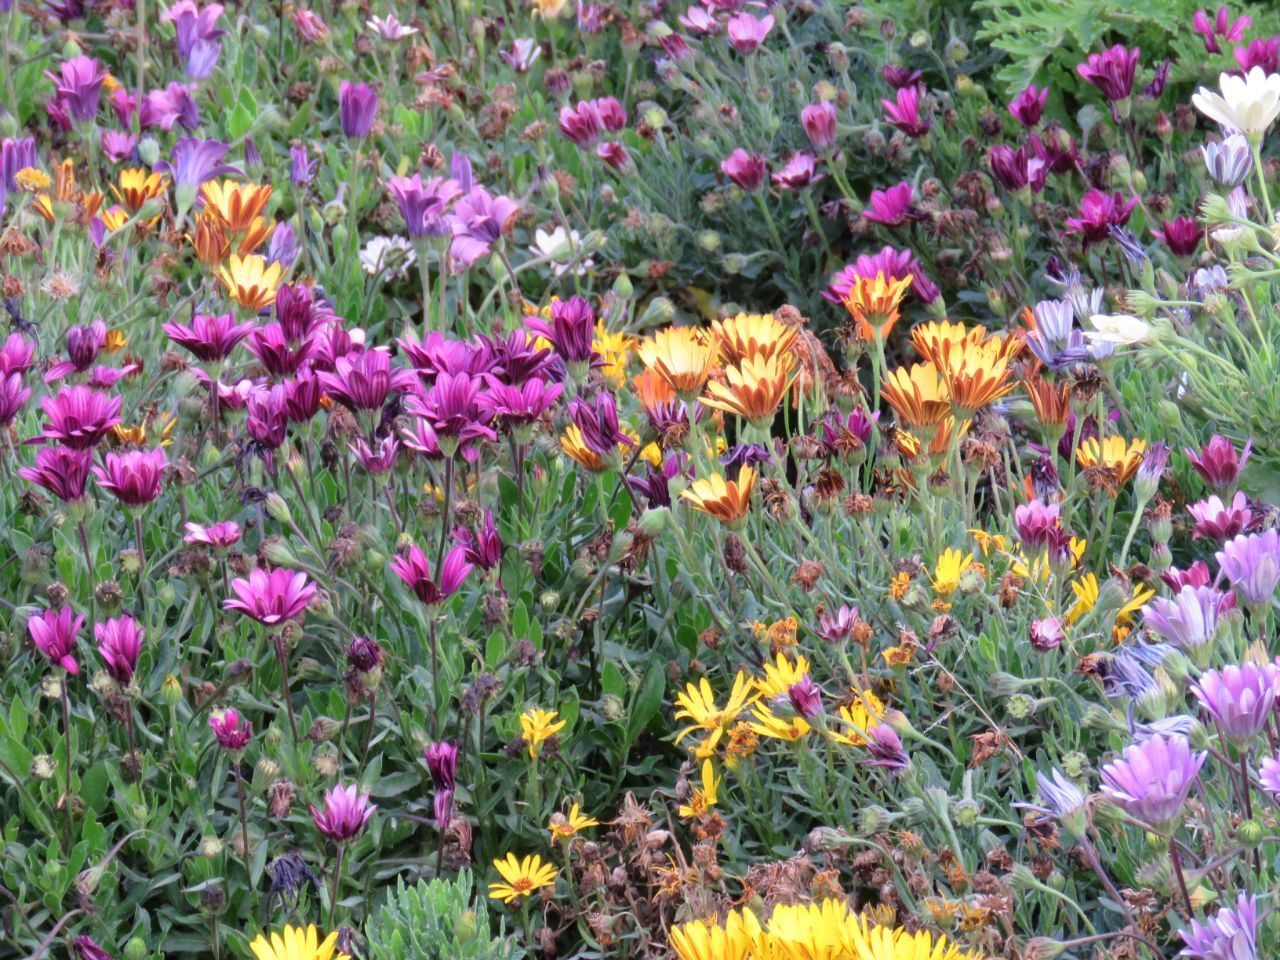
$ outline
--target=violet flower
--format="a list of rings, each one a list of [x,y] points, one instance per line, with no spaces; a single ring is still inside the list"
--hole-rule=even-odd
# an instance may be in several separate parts
[[[835,145],[837,130],[837,112],[834,103],[825,100],[803,107],[800,116],[802,126],[813,148],[820,151],[827,150]]]
[[[734,183],[746,191],[753,191],[761,185],[767,171],[764,155],[749,152],[742,148],[737,148],[719,164],[721,172]]]
[[[1229,8],[1223,4],[1217,11],[1215,18],[1212,22],[1204,10],[1197,10],[1193,17],[1193,30],[1201,36],[1207,53],[1214,54],[1222,52],[1222,48],[1219,43],[1219,38],[1230,43],[1237,43],[1244,39],[1245,32],[1252,24],[1252,19],[1248,14],[1231,21]]]
[[[452,817],[458,761],[458,749],[456,745],[446,742],[430,742],[424,752],[424,755],[435,791],[433,810],[438,829],[446,829]]]
[[[1204,671],[1197,683],[1191,684],[1191,692],[1214,720],[1224,736],[1241,746],[1263,729],[1280,691],[1280,667],[1270,664],[1261,667],[1252,662]]]
[[[78,675],[78,665],[73,655],[77,633],[85,621],[84,615],[74,615],[71,606],[63,606],[60,611],[45,610],[30,617],[27,622],[28,633],[36,647],[54,664],[61,667],[69,674]]]
[[[456,593],[472,570],[474,566],[466,560],[464,547],[455,546],[448,551],[443,560],[438,579],[432,577],[431,563],[420,548],[411,544],[406,552],[395,557],[390,564],[391,570],[409,587],[422,603],[428,606],[436,606]]]
[[[413,238],[430,238],[446,236],[452,232],[451,220],[447,215],[453,202],[462,192],[457,182],[451,179],[432,177],[424,182],[420,174],[416,173],[411,177],[392,177],[386,182],[387,189],[399,206],[404,217],[409,235]]]
[[[1215,492],[1222,493],[1230,492],[1236,485],[1251,453],[1252,441],[1247,439],[1238,456],[1232,442],[1220,434],[1214,434],[1199,452],[1189,448],[1184,449],[1192,467]]]
[[[465,559],[474,566],[486,571],[496,568],[500,563],[504,547],[491,510],[485,510],[482,525],[474,532],[464,526],[456,527],[453,535],[455,543],[463,548]]]
[[[108,453],[105,459],[105,467],[92,467],[99,486],[115,495],[127,507],[142,507],[154,500],[161,494],[164,471],[168,465],[167,457],[162,447],[149,450],[131,450],[120,454]]]
[[[1203,659],[1199,654],[1215,639],[1221,615],[1234,606],[1234,595],[1209,586],[1187,584],[1178,589],[1173,597],[1155,597],[1143,609],[1144,627],[1199,662]]]
[[[239,752],[246,747],[252,737],[252,726],[240,716],[234,708],[213,712],[210,717],[209,724],[216,741],[223,749],[233,752]]]
[[[774,26],[775,18],[769,13],[758,19],[746,11],[738,11],[729,17],[726,26],[726,34],[731,46],[740,54],[749,55],[755,52],[764,41]]]
[[[7,375],[0,375],[0,427],[8,427],[25,405],[32,393],[31,389],[24,386],[21,373],[12,373]]]
[[[510,50],[499,50],[499,57],[512,68],[515,73],[523,74],[528,72],[541,54],[541,46],[536,39],[528,38],[521,38],[513,41]]]
[[[345,136],[351,139],[362,139],[369,134],[376,116],[378,105],[377,94],[372,87],[365,83],[354,83],[344,80],[340,84],[339,92],[341,128]]]
[[[911,183],[903,182],[882,190],[872,190],[867,207],[862,214],[867,220],[891,227],[899,226],[908,221],[926,219],[927,215],[915,209],[913,205],[913,189]]]
[[[55,98],[76,122],[91,122],[96,116],[99,106],[101,89],[107,73],[102,63],[91,57],[82,55],[70,58],[62,63],[57,74],[46,70],[44,75],[55,84]]]
[[[932,118],[921,113],[922,99],[925,93],[923,85],[899,88],[894,100],[882,99],[881,104],[884,109],[886,122],[893,126],[909,137],[917,139],[926,135],[931,128]]]
[[[1186,947],[1178,955],[1196,960],[1259,960],[1260,955],[1257,942],[1258,911],[1256,895],[1239,892],[1234,907],[1222,906],[1214,916],[1202,922],[1192,918],[1190,928],[1180,932]]]
[[[188,521],[185,526],[186,533],[182,541],[192,544],[202,544],[223,552],[236,544],[242,538],[242,531],[238,523],[231,521],[220,521],[208,526]]]
[[[390,353],[385,348],[374,348],[352,356],[341,357],[336,360],[334,373],[322,372],[319,376],[322,387],[331,398],[354,411],[381,410],[389,395],[411,389],[417,382],[411,371],[392,369]]]
[[[1104,52],[1091,54],[1086,61],[1077,66],[1077,73],[1084,79],[1099,89],[1113,104],[1125,100],[1131,95],[1140,49],[1136,47],[1130,50],[1118,43]]]
[[[489,254],[502,237],[507,225],[519,210],[519,203],[506,196],[495,196],[478,184],[456,202],[452,224],[451,256],[467,267]]]
[[[163,89],[149,91],[141,106],[140,122],[143,129],[158,128],[169,132],[176,124],[188,131],[194,131],[200,124],[199,108],[193,96],[197,85],[171,82]]]
[[[913,70],[896,64],[885,64],[881,69],[881,76],[887,84],[896,90],[916,86],[923,80],[923,73],[918,70]]]
[[[389,435],[380,439],[376,448],[372,448],[364,437],[359,437],[352,443],[347,446],[359,465],[369,474],[380,475],[388,472],[396,466],[402,446],[400,441],[395,435]]]
[[[1253,519],[1254,515],[1248,504],[1248,499],[1242,491],[1237,491],[1228,506],[1215,494],[1188,507],[1188,511],[1194,519],[1193,538],[1208,536],[1223,543],[1248,529]]]
[[[95,624],[93,629],[99,652],[109,675],[120,684],[126,686],[132,681],[137,665],[145,632],[131,616],[123,615],[117,618],[106,619]]]
[[[317,809],[314,805],[309,808],[317,828],[331,840],[341,843],[356,837],[363,829],[377,808],[370,801],[368,792],[360,792],[355,785],[344,786],[339,783],[324,793],[324,810]]]
[[[223,600],[224,609],[238,611],[267,626],[274,626],[299,616],[317,592],[315,584],[309,582],[306,573],[280,568],[268,572],[259,567],[251,571],[247,579],[234,579],[230,586],[236,597]]]
[[[1127,223],[1137,202],[1137,197],[1126,198],[1118,191],[1108,194],[1094,187],[1086,193],[1080,201],[1079,216],[1067,219],[1065,234],[1082,234],[1085,246],[1108,239],[1111,225],[1122,226]]]
[[[824,175],[817,170],[817,160],[813,155],[803,151],[798,151],[791,156],[781,169],[771,175],[773,182],[783,189],[799,190],[823,180]]]
[[[1017,95],[1008,107],[1009,113],[1024,127],[1028,129],[1034,128],[1040,121],[1046,104],[1049,91],[1047,87],[1038,88],[1034,85],[1029,85]]]
[[[34,467],[25,467],[17,470],[20,477],[49,491],[66,504],[80,499],[84,496],[87,479],[92,461],[92,452],[88,449],[75,449],[59,445],[43,446],[37,451]]]
[[[107,332],[105,323],[99,319],[88,325],[69,327],[65,335],[68,355],[68,359],[55,364],[46,371],[44,378],[46,383],[54,383],[72,373],[86,371],[93,365],[105,343]]]
[[[85,386],[76,385],[63,388],[57,395],[43,397],[40,405],[49,419],[38,439],[57,441],[70,448],[83,450],[95,447],[110,430],[121,422],[122,398],[109,396]]]
[[[1163,221],[1161,229],[1151,231],[1152,235],[1163,242],[1175,256],[1190,256],[1194,254],[1204,236],[1204,229],[1196,220],[1186,217],[1178,217],[1171,221]]]
[[[526,321],[530,330],[550,341],[557,354],[569,365],[587,363],[594,357],[592,346],[595,328],[595,315],[588,300],[576,294],[567,299],[553,302],[550,324],[538,317],[529,317]]]
[[[1255,67],[1260,67],[1267,74],[1275,74],[1280,72],[1280,35],[1267,38],[1260,38],[1250,41],[1247,45],[1234,47],[1233,55],[1242,72],[1247,74]]]
[[[1209,142],[1200,147],[1208,175],[1220,186],[1227,189],[1232,189],[1245,183],[1252,172],[1252,155],[1248,140],[1242,133],[1232,133],[1219,142]]]

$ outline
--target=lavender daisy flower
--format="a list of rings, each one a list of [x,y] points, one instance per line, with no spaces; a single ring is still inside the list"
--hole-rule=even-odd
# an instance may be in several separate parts
[[[1263,727],[1280,691],[1280,669],[1273,665],[1262,667],[1252,663],[1246,663],[1238,666],[1233,665],[1217,670],[1207,670],[1191,688],[1191,692],[1214,719],[1225,736],[1238,744],[1243,744],[1256,735]]]
[[[1179,814],[1207,756],[1206,752],[1193,754],[1187,740],[1181,737],[1155,736],[1143,742],[1126,747],[1120,758],[1103,767],[1101,773],[1102,791],[1135,818],[1157,829],[1169,827]]]
[[[310,583],[305,573],[279,568],[268,572],[261,568],[255,568],[246,579],[234,579],[231,588],[236,597],[223,600],[223,608],[229,610],[236,610],[267,626],[273,626],[300,616],[316,592],[316,584]]]
[[[470,267],[479,259],[489,254],[502,236],[507,224],[519,209],[519,204],[507,196],[494,196],[484,188],[476,185],[456,203],[452,223],[452,236],[451,255],[465,266]]]
[[[1280,531],[1272,528],[1262,533],[1237,536],[1223,545],[1223,549],[1215,554],[1221,572],[1232,584],[1238,597],[1252,606],[1259,607],[1270,603],[1280,580]]]
[[[101,89],[106,76],[106,71],[102,64],[94,58],[82,55],[70,58],[62,63],[57,74],[50,71],[44,73],[55,85],[55,98],[72,119],[78,122],[86,122],[94,119],[98,111]]]
[[[311,806],[310,811],[316,825],[324,835],[337,842],[342,842],[352,839],[362,831],[376,809],[376,805],[370,803],[368,792],[360,792],[355,785],[345,786],[338,784],[324,793],[324,810]]]
[[[1091,54],[1086,61],[1077,66],[1077,73],[1084,79],[1099,89],[1113,104],[1128,99],[1131,94],[1140,50],[1136,47],[1130,50],[1118,44],[1103,52]]]
[[[1228,506],[1216,494],[1189,506],[1188,510],[1195,522],[1193,530],[1193,539],[1206,535],[1223,543],[1248,529],[1253,520],[1254,515],[1248,504],[1248,499],[1242,491],[1237,491]]]
[[[455,180],[433,176],[424,182],[420,174],[416,173],[411,177],[392,177],[386,184],[388,191],[399,206],[406,223],[409,235],[414,238],[448,236],[451,232],[452,226],[448,213],[453,202],[463,191]]]
[[[1206,143],[1201,149],[1206,169],[1212,180],[1223,188],[1232,189],[1245,183],[1252,171],[1252,155],[1247,138],[1243,134],[1233,133],[1220,142]]]
[[[362,139],[369,134],[376,116],[378,105],[378,97],[373,88],[366,83],[352,83],[345,80],[341,82],[339,92],[341,128],[345,136],[351,139]]]
[[[1198,662],[1216,635],[1221,614],[1234,603],[1232,595],[1205,585],[1185,585],[1172,598],[1156,597],[1143,609],[1144,626]]]
[[[1087,799],[1086,794],[1070,780],[1058,768],[1052,768],[1048,774],[1040,771],[1036,772],[1036,784],[1041,804],[1014,803],[1015,807],[1029,809],[1060,822],[1072,837],[1083,836],[1088,825],[1086,809]]]
[[[1257,930],[1258,916],[1256,895],[1240,892],[1234,907],[1221,907],[1213,917],[1203,922],[1193,919],[1189,929],[1180,932],[1186,946],[1178,955],[1199,960],[1258,960]]]
[[[354,411],[380,410],[390,394],[411,389],[417,380],[409,370],[392,370],[390,353],[384,348],[375,348],[350,356],[338,358],[335,363],[335,371],[319,373],[320,383],[331,398]]]
[[[466,550],[460,546],[452,547],[445,556],[437,579],[433,576],[430,562],[422,550],[415,545],[410,545],[407,551],[393,559],[389,567],[413,592],[422,603],[428,606],[435,606],[455,594],[472,570],[474,566],[466,560]]]
[[[231,174],[243,177],[243,172],[233,165],[222,162],[229,149],[229,145],[220,141],[187,137],[178,140],[171,151],[169,159],[158,161],[153,167],[154,171],[167,173],[172,177],[176,192],[179,212],[184,213],[195,204],[201,185],[210,179]]]

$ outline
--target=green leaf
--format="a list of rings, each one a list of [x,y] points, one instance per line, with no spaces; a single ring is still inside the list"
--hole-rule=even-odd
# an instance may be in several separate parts
[[[655,659],[650,665],[643,679],[628,717],[627,728],[627,737],[629,742],[633,742],[657,714],[661,708],[665,692],[666,680],[664,665]]]

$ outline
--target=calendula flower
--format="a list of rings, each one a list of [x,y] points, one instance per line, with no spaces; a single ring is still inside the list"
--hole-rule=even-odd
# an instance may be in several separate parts
[[[1076,452],[1077,463],[1084,469],[1097,471],[1102,474],[1101,484],[1114,492],[1132,477],[1141,463],[1148,443],[1140,438],[1128,441],[1116,434],[1101,439],[1089,438],[1081,442]]]
[[[682,499],[686,500],[697,510],[730,525],[736,524],[744,519],[750,507],[750,500],[756,478],[755,472],[749,466],[741,466],[735,481],[727,481],[718,473],[697,480],[681,494]]]
[[[137,213],[147,201],[164,193],[169,185],[169,179],[161,174],[152,172],[139,168],[126,168],[119,174],[119,185],[111,184],[110,189],[120,203],[131,213]]]
[[[698,394],[706,383],[716,359],[716,348],[705,333],[688,327],[670,327],[657,332],[639,345],[638,354],[642,363],[661,377],[679,394],[688,399]]]
[[[886,339],[899,319],[899,310],[903,296],[914,280],[910,273],[896,280],[881,272],[877,272],[874,278],[854,277],[842,303],[853,319],[857,337],[863,340]]]
[[[583,815],[576,801],[567,815],[557,813],[553,815],[549,825],[550,837],[552,841],[572,839],[576,834],[585,829],[599,825],[599,821]]]
[[[504,859],[493,860],[493,865],[502,877],[504,882],[489,884],[489,897],[509,904],[523,897],[529,896],[538,889],[555,885],[557,870],[551,864],[543,864],[541,857],[537,855],[528,855],[519,861],[515,854],[509,852]]]
[[[207,181],[202,185],[200,194],[204,213],[212,218],[225,230],[232,233],[241,233],[247,231],[264,210],[272,192],[271,185],[244,184],[228,179]]]
[[[315,925],[309,925],[305,928],[286,925],[280,933],[272,932],[269,938],[262,933],[249,944],[250,948],[257,960],[349,960],[348,955],[336,950],[338,932],[334,931],[321,941]]]
[[[715,775],[711,759],[704,759],[701,768],[701,786],[694,788],[687,804],[679,805],[678,812],[681,817],[688,819],[698,818],[706,815],[710,809],[715,806],[718,800],[717,792],[720,781]]]
[[[793,663],[784,654],[779,652],[774,663],[766,660],[764,667],[764,678],[755,678],[752,682],[759,694],[766,700],[772,700],[780,696],[785,696],[790,687],[810,673],[810,662],[802,655],[798,655]]]
[[[935,592],[943,596],[949,595],[956,590],[963,574],[973,566],[973,553],[963,554],[953,548],[947,548],[940,556],[935,566],[931,579]]]
[[[837,715],[846,728],[843,732],[832,731],[832,737],[837,741],[850,746],[859,747],[866,745],[866,733],[882,720],[885,714],[885,707],[882,701],[870,691],[853,689],[853,702],[839,707]]]
[[[676,695],[675,704],[678,708],[674,715],[677,720],[685,719],[691,721],[691,725],[678,732],[675,743],[679,742],[691,733],[701,730],[708,734],[700,747],[700,752],[713,750],[725,731],[755,699],[744,671],[739,669],[724,709],[718,707],[710,684],[704,676],[697,685],[689,683],[683,692]]]
[[[737,365],[725,367],[723,380],[714,380],[708,383],[705,393],[700,401],[704,406],[735,414],[761,427],[766,427],[771,423],[779,405],[785,396],[790,383],[794,360],[790,353],[783,353],[766,359],[749,357]]]
[[[794,742],[806,736],[811,730],[809,723],[801,716],[779,717],[767,706],[758,702],[754,708],[754,720],[748,724],[754,733],[766,738],[790,742]]]
[[[670,946],[678,960],[744,960],[750,956],[761,933],[761,925],[755,914],[750,909],[730,910],[723,925],[714,920],[698,920],[686,923],[673,925],[670,932]]]
[[[536,759],[540,755],[541,744],[564,728],[568,722],[557,719],[558,711],[534,708],[524,712],[519,719],[523,738],[527,744],[530,758]]]
[[[913,364],[910,368],[899,367],[889,372],[881,389],[881,396],[894,410],[901,422],[913,430],[928,431],[936,430],[951,413],[951,401],[948,389],[933,363]]]
[[[255,255],[240,256],[232,253],[227,264],[219,268],[216,275],[225,287],[229,297],[246,310],[258,312],[273,304],[283,275],[281,265],[277,263],[268,264],[263,256]]]
[[[788,352],[798,335],[798,329],[780,322],[773,314],[754,314],[740,313],[727,319],[711,321],[711,330],[719,349],[722,361],[727,364],[738,364],[750,357],[765,360]]]

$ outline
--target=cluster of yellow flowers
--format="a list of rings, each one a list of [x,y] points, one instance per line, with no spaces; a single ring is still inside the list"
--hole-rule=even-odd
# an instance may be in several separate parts
[[[673,926],[670,936],[670,946],[678,960],[848,960],[979,960],[977,955],[925,930],[915,932],[874,924],[864,916],[854,914],[844,902],[827,899],[820,903],[804,905],[778,905],[764,924],[750,909],[730,911],[724,922],[703,919]]]
[[[226,289],[228,296],[245,310],[258,312],[273,304],[284,273],[280,263],[270,263],[255,251],[268,241],[276,225],[266,220],[263,213],[272,193],[271,185],[245,184],[226,179],[206,182],[201,188],[202,210],[195,218],[195,235],[187,237],[201,263],[209,268],[216,268],[215,274]]]

